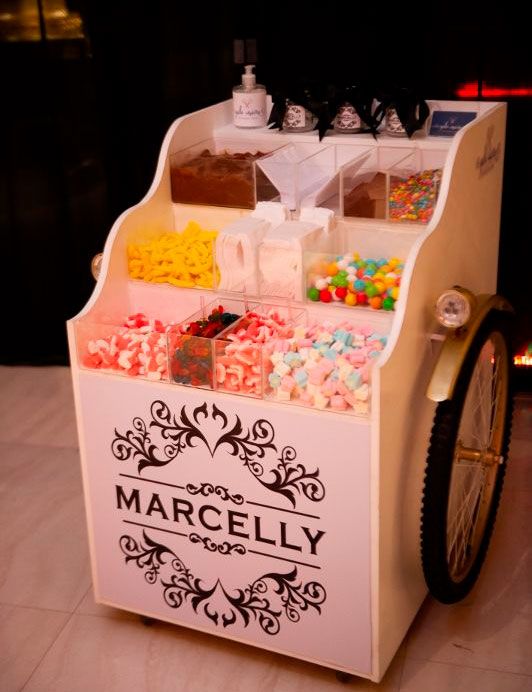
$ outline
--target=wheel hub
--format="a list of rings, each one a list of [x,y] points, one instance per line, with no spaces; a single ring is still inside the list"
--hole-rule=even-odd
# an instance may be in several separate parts
[[[462,445],[459,441],[456,446],[455,458],[457,462],[463,460],[480,463],[489,466],[496,464],[502,464],[504,460],[504,457],[491,448],[484,450],[480,450]]]

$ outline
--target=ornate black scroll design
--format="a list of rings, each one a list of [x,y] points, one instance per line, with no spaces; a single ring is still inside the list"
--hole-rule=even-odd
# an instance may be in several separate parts
[[[134,560],[140,569],[148,567],[145,578],[151,585],[157,581],[161,565],[168,563],[171,573],[166,581],[161,577],[164,599],[169,607],[177,609],[188,601],[196,614],[201,612],[217,626],[229,627],[240,620],[246,628],[254,619],[263,631],[272,636],[280,631],[283,616],[292,623],[299,623],[302,613],[313,609],[321,615],[321,607],[328,597],[325,588],[318,582],[297,582],[297,566],[285,574],[271,572],[263,575],[242,589],[237,589],[230,595],[218,578],[211,588],[203,584],[202,580],[196,577],[173,551],[151,539],[143,532],[146,547],[129,536],[121,536],[120,546],[126,557],[126,562]],[[168,553],[168,560],[161,559]]]
[[[262,471],[262,467],[256,459],[265,459],[267,449],[278,450],[273,441],[276,434],[271,423],[264,419],[259,419],[249,429],[245,430],[238,416],[236,416],[236,420],[232,428],[220,436],[215,445],[213,453],[224,444],[228,445],[233,456],[237,456],[255,474],[252,467],[256,467]],[[226,429],[228,422],[226,414],[213,403],[212,414],[213,421],[218,419],[222,421],[222,432]]]
[[[281,451],[276,468],[271,469],[271,473],[274,477],[272,481],[266,482],[261,480],[262,484],[274,492],[280,493],[288,498],[294,507],[296,506],[295,493],[301,493],[308,499],[315,502],[321,501],[325,495],[325,487],[319,478],[319,470],[308,472],[303,464],[294,464],[297,454],[294,448],[290,446],[285,446]]]
[[[158,578],[161,566],[167,562],[162,557],[167,553],[174,554],[167,548],[150,539],[144,531],[143,538],[146,545],[145,546],[135,540],[133,537],[125,535],[121,536],[119,543],[121,550],[126,556],[125,561],[127,563],[133,560],[137,565],[141,569],[147,568],[145,574],[145,578],[148,583],[152,584],[156,582]]]
[[[280,629],[280,619],[283,613],[291,622],[296,623],[300,621],[301,613],[313,608],[321,614],[321,605],[325,602],[327,594],[325,588],[319,582],[296,583],[298,569],[294,566],[291,572],[284,574],[271,572],[260,577],[242,590],[237,590],[237,596],[233,597],[224,592],[228,600],[233,605],[232,618],[222,618],[223,626],[233,624],[239,615],[247,627],[252,616],[259,621],[261,627],[267,634],[277,634]],[[271,603],[272,592],[279,596],[281,611],[274,611]]]
[[[231,494],[228,489],[222,486],[212,484],[204,481],[197,486],[191,483],[187,484],[186,487],[187,492],[192,495],[196,495],[200,494],[206,497],[212,494],[216,494],[220,498],[225,501],[231,501],[236,504],[239,505],[243,504],[244,500],[243,496],[237,493]]]
[[[162,438],[166,440],[170,439],[180,452],[189,447],[195,447],[194,440],[200,440],[206,445],[212,457],[211,449],[207,440],[201,432],[199,428],[201,424],[200,418],[205,420],[209,415],[206,401],[200,406],[193,409],[191,421],[186,411],[186,406],[182,407],[178,417],[172,414],[168,406],[163,401],[157,400],[152,403],[151,408],[152,420],[149,427],[157,427],[160,429]]]
[[[195,447],[198,442],[203,442],[212,458],[220,448],[225,447],[231,455],[239,459],[263,487],[286,497],[296,507],[296,494],[301,494],[315,503],[325,498],[325,489],[319,477],[319,469],[309,473],[303,464],[295,462],[297,454],[293,447],[285,445],[280,452],[274,442],[275,431],[271,423],[265,419],[258,419],[248,428],[244,427],[238,415],[230,429],[228,416],[214,404],[209,407],[206,402],[195,408],[189,416],[184,405],[176,417],[164,402],[157,400],[152,403],[150,428],[158,428],[165,443],[163,457],[158,456],[159,450],[152,442],[145,422],[138,417],[133,420],[134,430],[129,430],[123,436],[115,429],[115,438],[112,443],[112,452],[118,460],[127,460],[132,457],[138,465],[138,472],[149,466],[164,466],[172,461],[188,447]],[[202,422],[210,418],[221,423],[221,433],[212,447],[200,429]],[[241,495],[225,496],[226,488],[201,483],[199,491],[203,495],[212,488],[223,500],[230,499],[238,504],[244,501]],[[272,468],[267,465],[267,452],[280,453],[276,465]],[[186,488],[193,494],[194,485]]]
[[[139,417],[133,418],[133,430],[129,430],[123,435],[115,429],[115,437],[112,442],[111,449],[114,456],[122,462],[131,458],[138,463],[138,472],[148,466],[162,467],[166,465],[176,457],[178,452],[177,448],[171,445],[165,446],[164,451],[165,457],[159,459],[158,454],[159,450],[157,446],[152,443],[150,435],[147,430],[145,422]]]
[[[236,421],[231,429],[224,433],[218,440],[215,446],[214,451],[224,444],[229,446],[231,455],[238,457],[262,485],[273,492],[281,494],[288,498],[293,506],[296,506],[295,493],[303,493],[306,498],[317,503],[325,497],[325,489],[319,478],[319,469],[309,473],[302,464],[292,464],[298,455],[292,446],[285,446],[281,451],[276,468],[268,470],[274,476],[272,481],[264,477],[264,465],[258,461],[265,458],[267,449],[278,450],[273,442],[275,435],[274,429],[270,422],[263,419],[257,420],[249,430],[244,429],[238,416],[236,416]],[[227,416],[213,404],[213,419],[218,418],[222,420],[222,430],[226,429],[228,422]]]
[[[204,548],[210,552],[217,552],[223,555],[230,555],[234,552],[240,555],[245,555],[247,551],[245,547],[240,543],[232,544],[227,541],[218,544],[209,537],[203,537],[194,532],[189,534],[189,540],[193,543],[197,544],[202,543]]]

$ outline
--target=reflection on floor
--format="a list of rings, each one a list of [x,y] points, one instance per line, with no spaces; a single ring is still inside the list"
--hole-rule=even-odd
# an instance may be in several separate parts
[[[518,397],[508,474],[500,512],[486,566],[474,591],[464,602],[449,608],[427,599],[380,686],[357,678],[342,687],[330,670],[160,622],[147,627],[136,616],[93,603],[70,376],[68,368],[1,368],[0,373],[1,400],[0,405],[0,580],[0,690],[34,692],[321,692],[345,690],[378,690],[412,692],[532,692],[532,544],[530,526],[532,507],[532,396]]]

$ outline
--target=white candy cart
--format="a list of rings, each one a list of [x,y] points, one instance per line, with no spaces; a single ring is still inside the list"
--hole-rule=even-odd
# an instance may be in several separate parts
[[[486,550],[500,493],[509,433],[509,351],[506,327],[512,310],[496,294],[499,226],[505,133],[505,105],[496,103],[430,102],[431,110],[475,112],[476,118],[450,138],[417,133],[411,140],[386,137],[327,135],[320,144],[315,133],[297,135],[234,128],[230,100],[177,119],[164,139],[154,180],[144,200],[118,217],[107,238],[95,291],[81,313],[68,322],[68,329],[95,597],[98,602],[274,651],[379,682],[430,588],[439,599],[452,603],[473,586]],[[273,143],[365,147],[374,154],[391,145],[419,155],[438,149],[443,171],[437,204],[429,224],[349,220],[353,251],[405,257],[401,294],[393,312],[303,302],[310,316],[331,319],[361,319],[388,335],[387,345],[373,366],[369,415],[351,415],[93,370],[80,365],[79,346],[84,331],[123,321],[128,314],[143,313],[174,323],[197,311],[201,295],[210,302],[217,292],[129,280],[125,250],[142,228],[181,230],[189,219],[219,230],[249,210],[171,203],[170,155],[192,145],[216,137],[253,143],[256,138]],[[467,323],[445,331],[433,316],[437,298],[457,285],[442,301],[441,313]]]

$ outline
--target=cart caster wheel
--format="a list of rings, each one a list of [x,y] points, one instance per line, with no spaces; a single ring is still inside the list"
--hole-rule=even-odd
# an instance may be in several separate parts
[[[354,677],[350,674],[342,671],[336,671],[335,674],[338,681],[344,684],[346,684],[350,682],[353,678]]]
[[[428,454],[423,496],[421,531],[421,551],[423,571],[430,593],[440,602],[453,603],[463,599],[475,585],[487,551],[496,516],[504,478],[510,439],[513,399],[511,383],[511,351],[510,347],[511,315],[493,310],[484,320],[472,342],[458,375],[452,398],[437,405]]]
[[[152,618],[145,616],[139,616],[139,618],[141,622],[144,626],[149,627],[153,626],[156,622],[156,620]]]

